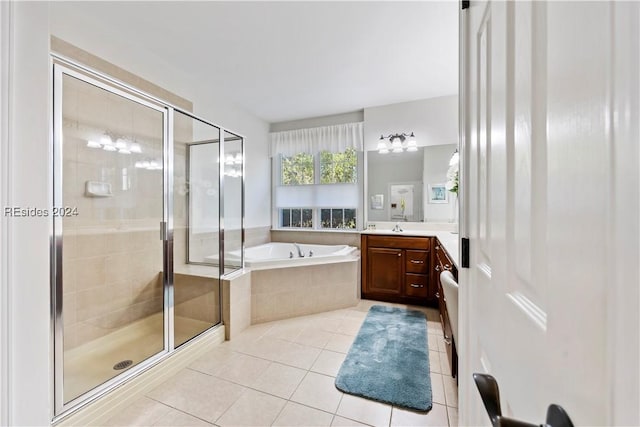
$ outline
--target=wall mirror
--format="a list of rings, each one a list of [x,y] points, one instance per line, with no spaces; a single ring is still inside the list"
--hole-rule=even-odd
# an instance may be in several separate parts
[[[391,153],[381,154],[376,151],[367,151],[367,178],[366,199],[367,221],[437,222],[449,222],[455,219],[455,205],[456,195],[444,189],[450,159],[458,144],[445,144],[420,147],[414,152]]]

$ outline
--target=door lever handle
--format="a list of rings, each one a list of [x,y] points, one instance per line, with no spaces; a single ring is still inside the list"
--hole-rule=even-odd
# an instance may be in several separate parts
[[[500,404],[499,388],[496,380],[493,376],[486,374],[474,373],[473,377],[493,427],[540,427],[540,425],[502,416]],[[552,403],[548,408],[546,418],[545,427],[573,427],[573,423],[564,409],[560,406]]]

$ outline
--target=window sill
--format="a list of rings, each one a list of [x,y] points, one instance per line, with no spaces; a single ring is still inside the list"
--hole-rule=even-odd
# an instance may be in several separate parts
[[[333,233],[354,234],[360,234],[362,230],[354,229],[321,229],[299,228],[272,228],[271,231],[284,232],[300,232],[323,233]]]

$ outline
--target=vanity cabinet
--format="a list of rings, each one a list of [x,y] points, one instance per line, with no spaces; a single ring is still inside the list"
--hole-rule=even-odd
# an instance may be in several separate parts
[[[436,239],[434,246],[434,273],[432,276],[432,286],[436,288],[441,325],[442,325],[447,355],[451,369],[452,376],[457,376],[457,354],[446,304],[446,299],[440,281],[440,273],[443,271],[451,271],[454,277],[458,280],[458,275],[456,266],[451,260],[447,253]]]
[[[369,235],[363,234],[361,238],[362,268],[362,298],[421,305],[437,304],[437,288],[433,287],[431,260],[432,237],[383,236]]]

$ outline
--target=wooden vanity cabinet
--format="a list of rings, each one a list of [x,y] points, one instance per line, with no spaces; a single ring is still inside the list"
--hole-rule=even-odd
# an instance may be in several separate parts
[[[457,354],[453,337],[450,320],[446,305],[446,299],[440,281],[440,273],[446,270],[451,271],[457,282],[458,276],[456,265],[451,260],[446,252],[436,239],[434,246],[434,267],[433,265],[434,273],[432,276],[432,286],[437,289],[437,295],[441,324],[443,329],[444,339],[447,355],[451,369],[451,376],[457,376]]]
[[[437,288],[433,288],[432,271],[432,237],[385,236],[369,235],[363,234],[361,238],[362,274],[362,297],[367,299],[414,304],[418,305],[437,304]]]

